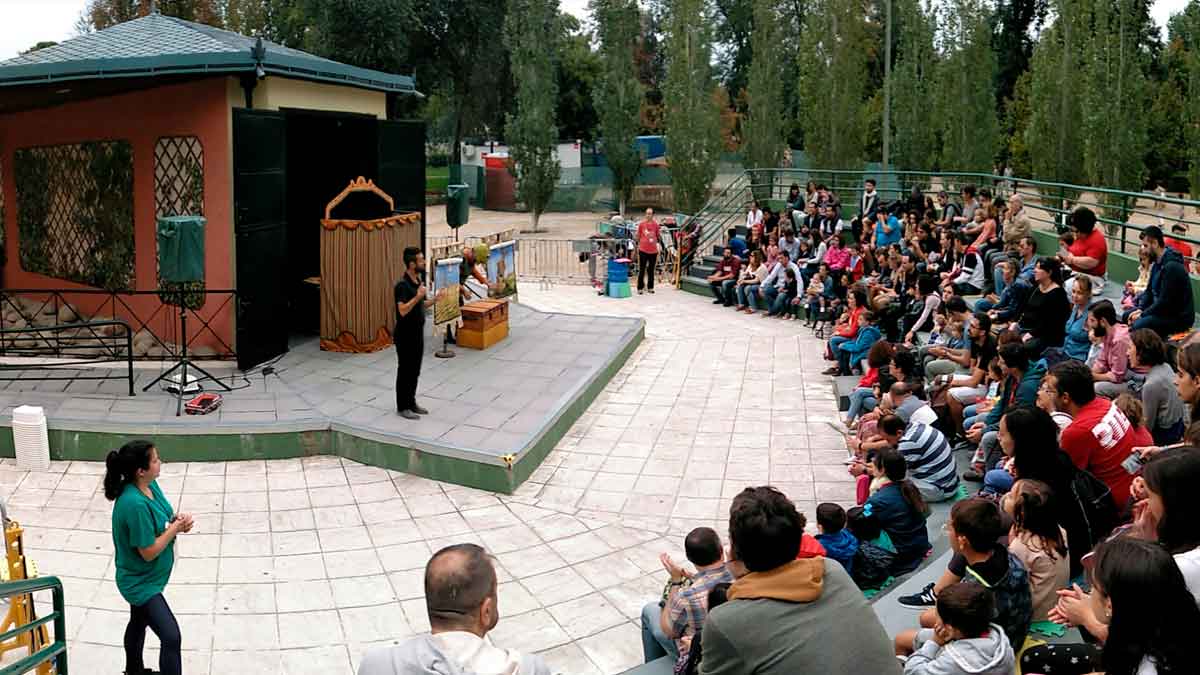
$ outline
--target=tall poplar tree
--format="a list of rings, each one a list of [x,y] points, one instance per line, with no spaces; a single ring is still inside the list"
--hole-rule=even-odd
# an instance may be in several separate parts
[[[504,30],[504,39],[510,54],[511,67],[516,86],[516,111],[507,117],[506,138],[510,151],[510,170],[516,181],[516,196],[530,212],[533,232],[537,232],[540,219],[555,191],[560,173],[560,165],[556,155],[557,131],[555,116],[557,89],[553,59],[556,53],[558,0],[510,0]]]
[[[613,176],[613,189],[622,215],[630,197],[641,167],[642,159],[635,143],[640,123],[639,114],[644,92],[638,77],[635,55],[640,41],[640,14],[635,0],[591,0],[590,6],[596,25],[602,69],[594,91],[594,104],[599,118],[600,136],[603,140],[605,157]]]
[[[813,166],[834,169],[860,169],[861,165],[867,116],[867,82],[868,38],[862,5],[851,0],[813,0],[804,17],[804,47],[799,54],[799,86],[806,94],[800,106],[800,123],[804,138],[804,148]]]
[[[720,155],[720,123],[711,68],[711,37],[703,0],[671,0],[668,7],[668,26],[666,38],[668,51],[664,98],[667,154],[676,209],[693,215],[707,203],[709,190],[715,177]]]
[[[781,17],[775,9],[777,3],[772,0],[754,0],[753,7],[752,57],[747,92],[748,110],[743,122],[744,141],[743,154],[746,168],[778,168],[786,146],[786,101],[784,95],[783,53],[780,47]]]
[[[1030,90],[1030,116],[1024,144],[1029,149],[1034,177],[1043,180],[1080,184],[1084,179],[1082,125],[1082,82],[1079,74],[1083,69],[1083,46],[1088,38],[1084,6],[1087,0],[1054,0],[1053,5],[1056,17],[1049,29],[1043,31],[1032,58]]]
[[[933,170],[937,155],[937,127],[930,123],[930,109],[937,96],[940,84],[936,79],[937,56],[934,46],[934,19],[922,8],[920,0],[893,0],[897,23],[903,27],[898,43],[899,56],[892,71],[892,106],[891,119],[894,127],[893,136],[892,163],[900,170]]]
[[[991,44],[990,10],[979,0],[953,0],[944,9],[941,23],[945,30],[943,49],[945,53],[940,81],[946,84],[944,95],[937,97],[939,117],[942,121],[943,148],[940,162],[942,170],[991,171],[999,144],[999,129],[993,85],[996,69],[996,56]]]

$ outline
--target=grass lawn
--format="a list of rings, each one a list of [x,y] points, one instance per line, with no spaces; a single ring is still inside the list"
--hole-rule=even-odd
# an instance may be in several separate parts
[[[449,179],[449,167],[426,167],[425,173],[426,179],[426,192],[445,195]]]

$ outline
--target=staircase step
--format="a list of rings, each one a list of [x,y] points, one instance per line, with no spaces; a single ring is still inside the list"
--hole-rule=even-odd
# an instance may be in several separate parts
[[[691,266],[689,274],[702,280],[716,271],[716,266],[705,263],[696,263]]]
[[[685,291],[699,295],[712,298],[708,283],[701,278],[693,276],[683,276],[681,279],[680,289]]]

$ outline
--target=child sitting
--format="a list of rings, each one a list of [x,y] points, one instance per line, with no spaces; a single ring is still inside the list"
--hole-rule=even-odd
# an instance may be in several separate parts
[[[907,478],[907,465],[904,457],[895,449],[887,447],[878,451],[874,459],[875,472],[881,476],[882,484],[867,501],[864,507],[864,513],[875,517],[896,548],[896,558],[890,571],[893,576],[908,573],[915,569],[931,550],[926,523],[928,508],[915,484]]]
[[[899,598],[900,604],[911,607],[932,606],[943,591],[956,583],[976,584],[991,589],[995,596],[997,611],[995,619],[1007,635],[1011,644],[1023,645],[1032,617],[1032,599],[1028,574],[1022,562],[998,541],[1005,533],[999,508],[993,501],[983,498],[973,498],[958,502],[952,508],[946,531],[951,548],[955,553],[946,570],[936,584],[929,584],[920,594]],[[937,620],[936,612],[928,609],[919,616],[921,628],[932,628]],[[916,630],[902,632],[897,638],[897,645],[911,644]]]
[[[1123,309],[1129,310],[1134,308],[1138,299],[1142,292],[1148,287],[1151,265],[1148,252],[1143,249],[1139,249],[1139,275],[1136,280],[1125,282],[1122,296],[1121,305]]]
[[[1029,576],[1032,604],[1032,622],[1048,621],[1048,614],[1057,602],[1057,591],[1067,587],[1069,579],[1069,563],[1066,534],[1057,521],[1050,487],[1041,481],[1025,479],[1016,481],[1002,501],[1003,508],[1014,519],[1009,532],[1008,550],[1023,562]]]
[[[826,551],[820,542],[812,535],[805,531],[801,536],[800,548],[797,555],[797,559],[813,558],[826,556]],[[802,529],[807,527],[807,517],[802,513],[800,513],[800,525]]]
[[[853,575],[853,561],[859,547],[858,539],[849,530],[845,529],[846,521],[846,513],[842,506],[832,503],[822,503],[817,506],[816,515],[819,533],[816,538],[826,550],[826,556],[835,560],[841,564],[849,574]]]
[[[1012,645],[1001,628],[990,622],[995,606],[993,595],[988,589],[972,584],[959,584],[946,589],[937,599],[937,618],[935,626],[918,631],[910,644],[896,644],[897,655],[902,656],[910,654],[905,662],[904,675],[1007,675],[1015,671],[1015,657]]]
[[[877,519],[866,515],[862,507],[853,507],[846,512],[846,528],[859,542],[854,558],[852,577],[859,588],[864,590],[880,588],[890,577],[890,569],[895,557],[895,549],[887,535],[882,529]]]

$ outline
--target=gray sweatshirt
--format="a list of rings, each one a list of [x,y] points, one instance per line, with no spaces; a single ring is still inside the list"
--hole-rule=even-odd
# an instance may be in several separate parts
[[[1002,628],[992,623],[987,635],[979,638],[953,640],[942,647],[932,640],[933,629],[919,630],[914,642],[915,652],[908,658],[904,668],[904,675],[1010,675],[1014,672],[1015,656],[1009,641]]]
[[[1141,395],[1144,411],[1146,428],[1152,432],[1156,429],[1169,428],[1184,418],[1186,412],[1175,383],[1175,374],[1169,365],[1164,363],[1155,366],[1149,370],[1141,390]]]

